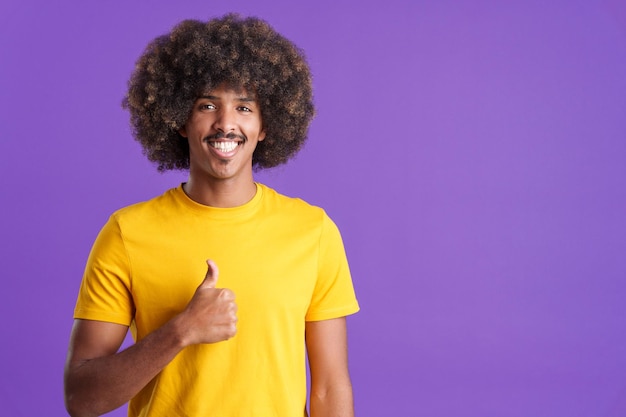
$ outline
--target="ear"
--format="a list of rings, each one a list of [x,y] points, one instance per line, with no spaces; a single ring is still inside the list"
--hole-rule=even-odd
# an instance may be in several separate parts
[[[258,139],[258,142],[260,142],[264,140],[266,136],[266,133],[264,129],[260,132]]]
[[[187,135],[186,128],[184,125],[182,128],[178,130],[178,132],[182,137],[187,138]]]

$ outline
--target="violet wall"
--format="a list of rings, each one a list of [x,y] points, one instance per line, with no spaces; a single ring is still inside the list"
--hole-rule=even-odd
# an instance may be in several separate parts
[[[129,135],[128,116],[120,107],[128,76],[146,43],[184,18],[207,18],[231,11],[261,16],[305,50],[313,71],[318,112],[305,150],[289,165],[259,175],[257,180],[326,208],[342,230],[362,311],[349,320],[351,369],[358,417],[416,416],[423,417],[621,417],[626,415],[626,4],[621,0],[317,1],[80,1],[6,0],[0,4],[0,164],[2,252],[2,353],[0,357],[0,416],[63,416],[62,372],[76,294],[87,255],[97,232],[113,209],[152,197],[186,179],[183,173],[159,175]]]

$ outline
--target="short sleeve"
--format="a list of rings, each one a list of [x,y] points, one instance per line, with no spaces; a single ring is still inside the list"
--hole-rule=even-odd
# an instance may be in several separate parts
[[[323,218],[319,244],[318,275],[310,305],[306,315],[306,321],[318,321],[341,317],[359,312],[359,307],[354,290],[348,263],[340,233],[334,222],[324,213]]]
[[[88,258],[74,313],[74,318],[111,322],[124,325],[130,325],[134,316],[134,306],[131,293],[130,266],[124,245],[123,236],[114,214],[104,226],[96,239]]]

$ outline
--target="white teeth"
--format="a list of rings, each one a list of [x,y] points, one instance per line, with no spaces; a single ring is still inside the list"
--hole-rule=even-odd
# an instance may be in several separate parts
[[[216,142],[210,142],[210,145],[216,149],[222,152],[230,152],[234,150],[238,145],[238,142],[234,141],[220,141]]]

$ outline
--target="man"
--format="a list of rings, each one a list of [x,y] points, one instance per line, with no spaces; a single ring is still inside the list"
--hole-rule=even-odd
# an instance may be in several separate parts
[[[78,298],[65,372],[65,401],[71,416],[98,416],[129,402],[129,416],[293,417],[307,416],[305,350],[311,373],[310,416],[353,417],[352,390],[348,372],[345,316],[359,311],[338,229],[321,209],[282,195],[253,180],[253,168],[268,168],[284,163],[302,147],[314,112],[309,68],[300,50],[260,19],[230,15],[207,22],[184,21],[169,33],[154,40],[142,55],[131,78],[124,106],[129,110],[135,137],[159,170],[189,169],[188,181],[156,198],[116,211],[102,229],[90,253]],[[124,350],[118,351],[130,327],[136,343]]]

